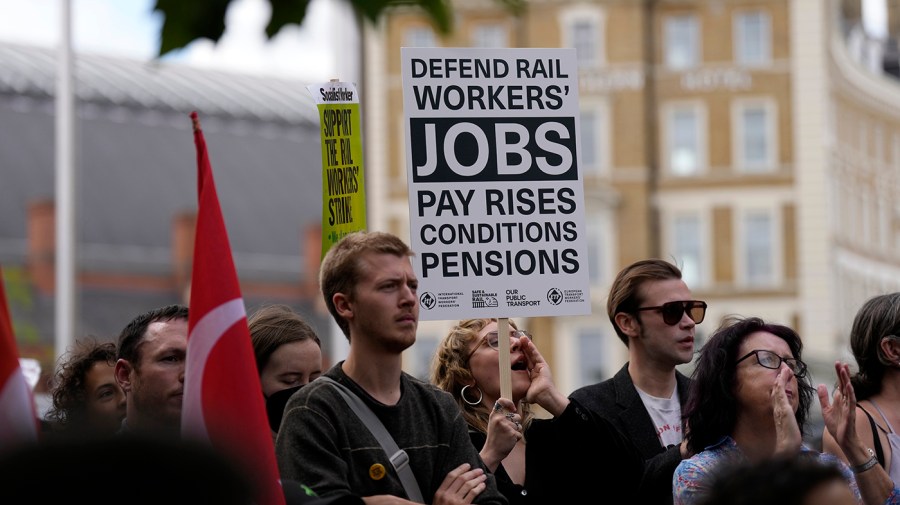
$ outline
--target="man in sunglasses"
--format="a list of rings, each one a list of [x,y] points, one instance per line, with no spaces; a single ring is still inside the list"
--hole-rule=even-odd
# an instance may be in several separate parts
[[[672,503],[672,477],[675,468],[687,454],[682,443],[681,411],[688,394],[690,379],[676,370],[676,366],[690,362],[694,354],[695,326],[703,321],[707,303],[693,299],[678,267],[664,260],[649,259],[636,262],[621,270],[612,284],[607,304],[609,318],[618,336],[628,348],[629,360],[611,379],[577,389],[569,396],[598,416],[606,419],[617,427],[626,438],[630,439],[645,460],[642,503]]]

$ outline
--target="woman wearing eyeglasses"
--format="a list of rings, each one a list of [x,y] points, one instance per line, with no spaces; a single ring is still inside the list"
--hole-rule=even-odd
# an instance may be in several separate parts
[[[519,330],[513,321],[509,320],[511,399],[500,397],[499,340],[497,320],[484,318],[459,321],[439,345],[432,364],[431,381],[455,397],[470,428],[470,437],[487,467],[495,476],[499,489],[512,504],[565,502],[569,497],[584,497],[586,491],[605,478],[592,471],[593,481],[573,482],[574,472],[560,470],[566,462],[559,459],[560,453],[580,448],[560,447],[558,436],[561,432],[583,432],[584,450],[593,444],[602,447],[604,454],[594,454],[598,461],[611,463],[615,468],[605,476],[631,492],[637,489],[642,469],[642,459],[635,449],[606,422],[599,420],[570,400],[555,387],[549,367],[526,331]],[[554,419],[538,419],[531,411],[531,404],[537,404],[552,415]]]
[[[787,457],[798,454],[840,465],[857,500],[868,505],[883,503],[898,503],[900,496],[886,488],[883,481],[875,479],[857,482],[853,473],[871,469],[859,467],[853,471],[832,455],[820,453],[803,444],[803,434],[816,390],[810,383],[806,364],[801,360],[802,343],[798,334],[791,328],[752,317],[726,320],[700,350],[685,410],[686,441],[688,450],[694,455],[678,464],[673,479],[674,504],[679,505],[695,505],[705,496],[717,468],[741,462],[755,463],[778,457]],[[845,366],[838,364],[836,370],[843,386],[836,392],[834,405],[829,404],[827,389],[821,385],[818,392],[827,429],[838,435],[841,445],[856,455],[862,447],[857,437],[847,435],[856,418],[846,415],[851,401],[855,403]]]

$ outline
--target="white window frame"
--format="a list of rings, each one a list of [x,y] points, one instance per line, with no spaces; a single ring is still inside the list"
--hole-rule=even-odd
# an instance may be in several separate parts
[[[779,279],[783,278],[784,267],[783,262],[783,224],[780,209],[771,207],[747,207],[738,210],[734,215],[738,222],[735,223],[738,266],[737,271],[737,279],[740,286],[747,288],[762,289],[779,287]],[[761,214],[767,216],[771,222],[769,251],[771,260],[771,270],[765,279],[751,279],[748,272],[749,264],[748,221],[749,216]]]
[[[775,100],[767,97],[738,99],[732,102],[732,148],[733,157],[732,162],[737,172],[750,173],[774,172],[777,168],[778,138],[778,123],[777,119],[778,109]],[[760,109],[764,111],[766,155],[765,159],[761,161],[748,161],[745,146],[745,131],[744,112],[751,109]]]
[[[405,361],[404,371],[426,382],[429,380],[430,372],[430,363],[431,359],[437,350],[442,339],[442,335],[429,331],[420,331],[416,334],[416,346],[413,346],[412,352],[404,353],[407,356],[412,358]]]
[[[884,128],[881,123],[876,123],[873,127],[873,150],[871,154],[872,160],[869,165],[880,172],[885,165],[886,167],[885,150],[885,139]]]
[[[588,215],[586,221],[586,237],[589,242],[589,278],[592,289],[603,289],[611,285],[612,278],[615,274],[615,266],[614,261],[616,250],[614,222],[612,209],[605,207],[597,208],[590,205],[587,209]],[[594,250],[599,252],[599,258],[591,256],[590,252]]]
[[[900,181],[900,133],[893,133],[891,143],[892,158],[893,174],[894,181]]]
[[[403,35],[403,47],[438,47],[437,37],[433,30],[429,27],[420,25],[410,26],[405,29]]]
[[[699,66],[702,60],[700,23],[698,17],[693,14],[684,13],[667,16],[663,22],[663,37],[664,61],[667,68],[675,70],[681,70]],[[676,34],[675,30],[679,28],[680,23],[685,23],[688,37],[684,54],[688,60],[678,62],[681,52],[676,51],[679,47],[675,39]]]
[[[578,328],[574,336],[576,343],[576,347],[580,351],[574,356],[576,365],[577,374],[575,387],[596,383],[615,374],[617,370],[606,368],[611,360],[596,360],[597,356],[607,356],[606,349],[609,345],[611,338],[618,342],[618,337],[610,325],[600,326],[590,326],[586,325]],[[587,366],[592,366],[592,370],[601,370],[606,377],[587,376]]]
[[[704,240],[703,219],[699,212],[695,211],[689,212],[677,212],[671,217],[669,230],[671,247],[671,255],[677,263],[683,274],[683,279],[688,286],[698,286],[704,284],[703,280],[703,266],[707,261],[704,256],[703,249]],[[696,243],[693,244],[696,254],[694,272],[691,272],[690,267],[684,263],[685,256],[684,251],[679,248],[680,239],[678,231],[678,222],[683,219],[689,219],[693,221],[696,226]]]
[[[485,48],[504,48],[509,47],[509,32],[506,26],[500,23],[479,23],[472,28],[471,35],[471,43],[472,47]]]
[[[745,66],[761,66],[770,65],[772,58],[772,40],[771,15],[765,10],[754,9],[752,10],[740,10],[735,13],[733,19],[733,36],[734,60],[737,64]],[[751,16],[758,16],[760,20],[760,29],[759,38],[756,42],[760,54],[756,55],[748,54],[748,48],[749,36],[747,22]]]
[[[586,24],[593,29],[594,49],[591,54],[585,54],[577,51],[577,59],[579,68],[594,68],[604,66],[606,62],[606,46],[605,42],[606,20],[606,13],[601,7],[586,5],[578,5],[563,9],[558,18],[562,40],[561,46],[577,48],[574,31],[576,26],[580,24]]]
[[[661,123],[663,127],[663,134],[660,139],[663,156],[663,165],[666,173],[673,177],[694,176],[703,174],[707,171],[708,159],[708,122],[706,106],[702,101],[678,101],[665,103],[661,109]],[[696,147],[696,165],[688,171],[677,171],[672,162],[675,139],[673,125],[676,113],[687,110],[692,111],[696,120],[695,125]]]
[[[698,239],[697,250],[699,255],[696,275],[696,279],[685,278],[686,285],[692,290],[708,286],[710,282],[712,263],[709,259],[712,254],[711,248],[709,213],[707,208],[703,207],[679,205],[675,207],[668,206],[661,211],[665,216],[663,238],[664,236],[665,257],[673,258],[679,268],[684,267],[680,262],[681,258],[677,249],[676,222],[679,218],[688,217],[695,218],[698,223]]]
[[[588,144],[585,140],[587,136],[586,132],[581,131],[581,122],[579,126],[579,137],[582,149],[582,172],[587,176],[601,176],[608,175],[610,171],[611,157],[610,149],[612,145],[609,106],[606,100],[600,100],[587,98],[582,100],[579,121],[583,120],[581,114],[588,112],[594,116],[595,135],[591,137],[592,143]],[[593,163],[588,163],[586,160],[589,148],[592,147]]]

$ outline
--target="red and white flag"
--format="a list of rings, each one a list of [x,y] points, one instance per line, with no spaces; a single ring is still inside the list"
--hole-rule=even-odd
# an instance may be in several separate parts
[[[39,424],[33,394],[20,365],[18,352],[2,279],[2,270],[0,270],[0,452],[18,444],[39,440]]]
[[[232,458],[252,478],[260,493],[255,505],[285,505],[276,458],[247,322],[246,314],[223,217],[218,199],[205,141],[197,113],[191,112],[198,165],[198,213],[189,306],[189,329],[182,415],[182,437],[206,440],[220,452]]]

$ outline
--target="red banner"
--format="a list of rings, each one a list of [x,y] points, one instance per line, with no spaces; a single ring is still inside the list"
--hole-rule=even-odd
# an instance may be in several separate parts
[[[0,270],[0,451],[25,442],[36,441],[39,435],[39,423],[32,391],[25,378],[20,366],[18,351],[6,298],[4,285],[2,281],[2,270]]]
[[[219,451],[233,458],[252,479],[261,493],[256,501],[257,505],[285,505],[273,443],[247,323],[246,313],[216,190],[204,136],[196,112],[191,112],[198,165],[198,215],[190,294],[188,347],[182,415],[182,437],[207,440]]]

